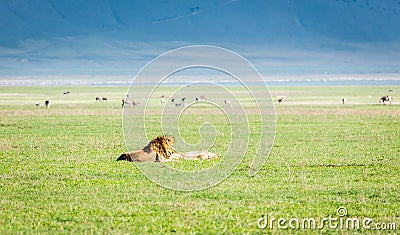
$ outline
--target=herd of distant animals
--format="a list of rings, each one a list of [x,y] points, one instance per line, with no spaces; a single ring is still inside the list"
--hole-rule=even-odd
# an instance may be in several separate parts
[[[389,104],[391,104],[392,98],[392,97],[388,95],[384,95],[386,96],[382,96],[379,100],[379,103],[382,104],[387,104],[384,102],[389,102]],[[282,97],[279,97],[278,95],[277,99],[278,103],[283,103],[284,98],[286,98],[286,96]],[[342,101],[342,104],[346,104],[347,102],[347,98],[345,97],[343,97],[341,101]],[[393,90],[388,90],[391,91]]]
[[[179,107],[181,106],[185,107],[187,106],[186,99],[187,101],[186,97],[181,98],[181,102],[179,103],[175,102],[176,100],[177,99],[173,96],[168,98],[163,95],[160,97],[160,101],[163,105],[163,103],[167,103],[169,101],[175,104],[175,107]],[[203,101],[207,101],[207,97],[205,96],[199,96],[201,97],[196,97],[195,100],[197,102]]]
[[[173,97],[167,97],[163,95],[160,97],[160,101],[162,104],[167,102],[170,101],[173,103],[175,103],[175,107],[186,107],[187,103],[186,102],[186,98],[184,97],[182,98],[180,103],[176,103],[176,98],[172,96]],[[123,108],[127,105],[133,107],[140,105],[140,103],[133,100],[127,94],[126,98],[122,99],[122,108]],[[384,102],[389,102],[391,105],[392,97],[388,95],[386,95],[381,97],[380,96],[379,103],[383,104],[387,104]],[[107,102],[109,98],[105,97],[95,97],[95,101],[98,102]],[[207,97],[205,96],[200,96],[195,98],[195,101],[198,102],[203,101],[207,101]],[[283,102],[286,97],[287,96],[278,96],[277,99],[278,103],[283,103]],[[50,108],[51,104],[51,100],[45,100],[43,104],[47,107],[45,108]],[[230,100],[224,100],[225,105],[228,107],[232,107],[232,104]],[[345,96],[342,100],[342,104],[346,104],[347,100]],[[62,93],[64,94],[62,95],[67,95],[71,93],[72,92],[67,91]],[[41,104],[39,101],[36,105],[38,108]],[[389,92],[393,91],[390,88]]]

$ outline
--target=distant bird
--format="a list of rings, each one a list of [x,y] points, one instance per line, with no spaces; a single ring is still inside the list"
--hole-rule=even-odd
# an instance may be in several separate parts
[[[231,107],[232,105],[230,100],[224,100],[224,104],[225,103],[227,107]]]
[[[382,96],[379,101],[381,103],[385,104],[385,100],[386,101],[390,102],[388,103],[391,104],[392,97],[387,95],[386,96]]]
[[[48,108],[50,108],[51,103],[50,100],[46,100],[45,102],[45,106]]]
[[[278,103],[283,103],[283,99],[287,97],[285,96],[277,96],[278,100]]]
[[[344,104],[348,101],[347,100],[346,97],[342,98],[342,104]]]
[[[161,104],[162,103],[166,103],[166,99],[164,95],[162,95],[160,99]]]
[[[66,95],[71,93],[68,91],[64,92],[63,91],[63,95]]]

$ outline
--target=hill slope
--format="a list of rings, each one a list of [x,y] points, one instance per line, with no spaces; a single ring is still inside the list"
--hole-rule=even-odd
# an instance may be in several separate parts
[[[109,73],[132,74],[147,61],[162,52],[179,46],[193,44],[210,44],[227,47],[247,56],[262,67],[270,64],[290,66],[329,65],[334,62],[340,64],[347,58],[362,66],[379,65],[398,66],[394,61],[399,58],[390,52],[397,48],[400,37],[400,0],[371,1],[365,0],[307,1],[293,1],[289,0],[275,1],[143,1],[123,1],[101,0],[76,1],[56,0],[14,0],[12,1],[0,1],[0,68],[2,74],[97,74]],[[367,57],[372,54],[378,56],[372,61]]]

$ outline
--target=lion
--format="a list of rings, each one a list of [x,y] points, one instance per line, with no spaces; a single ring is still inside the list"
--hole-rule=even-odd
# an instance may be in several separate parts
[[[173,148],[175,141],[174,137],[163,135],[164,136],[159,136],[151,141],[141,150],[131,152],[123,153],[116,161],[124,160],[132,162],[163,162],[172,161],[180,159],[197,160],[216,159],[220,157],[220,154],[217,154],[206,151],[202,151],[180,152],[175,152]]]

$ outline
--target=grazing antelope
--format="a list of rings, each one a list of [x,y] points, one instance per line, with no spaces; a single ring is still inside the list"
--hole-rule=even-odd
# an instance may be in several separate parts
[[[175,107],[177,107],[181,106],[186,107],[186,98],[185,97],[181,99],[181,103],[175,103]]]
[[[122,108],[124,108],[125,104],[129,104],[133,107],[137,107],[135,106],[139,105],[139,103],[131,100],[130,98],[124,98],[126,99],[122,99]]]

